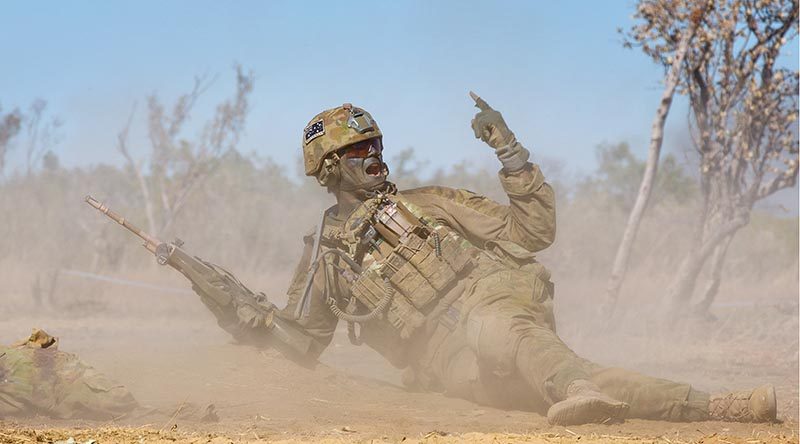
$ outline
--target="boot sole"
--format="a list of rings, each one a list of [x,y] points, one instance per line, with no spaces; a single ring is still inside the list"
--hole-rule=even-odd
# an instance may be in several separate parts
[[[588,396],[571,398],[557,403],[550,407],[547,414],[549,424],[557,425],[575,425],[592,423],[603,424],[608,424],[624,422],[629,410],[629,404],[622,402],[605,400],[601,398]]]
[[[754,390],[750,402],[750,407],[753,413],[753,418],[754,422],[776,422],[777,405],[774,385],[768,384]]]

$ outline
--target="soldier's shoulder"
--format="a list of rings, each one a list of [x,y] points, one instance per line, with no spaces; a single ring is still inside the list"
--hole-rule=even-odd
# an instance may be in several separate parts
[[[312,243],[315,237],[318,230],[316,225],[309,228],[309,229],[304,232],[303,238],[303,242],[306,243]]]
[[[461,189],[443,186],[425,186],[401,191],[399,194],[403,197],[411,199],[423,199],[426,197],[438,197],[450,200],[460,200],[474,196],[478,196],[478,194],[472,191],[465,189]]]
[[[313,244],[316,240],[317,236],[321,234],[323,243],[336,238],[341,229],[343,221],[336,218],[331,214],[326,214],[323,223],[322,230],[320,234],[320,227],[318,224],[313,226],[306,231],[303,237],[304,244]]]
[[[328,230],[329,230],[333,227],[339,227],[342,223],[334,216],[336,207],[335,205],[325,210],[325,211],[322,215],[321,223],[323,224],[323,236],[324,238]],[[309,228],[304,232],[303,239],[304,243],[313,243],[320,230],[320,224],[315,224]]]

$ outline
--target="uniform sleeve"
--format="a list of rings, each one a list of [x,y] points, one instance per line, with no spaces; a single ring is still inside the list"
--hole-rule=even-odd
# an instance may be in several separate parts
[[[471,242],[483,248],[488,241],[511,241],[533,252],[545,249],[554,241],[556,232],[555,213],[555,200],[553,190],[545,181],[543,174],[537,165],[529,163],[521,170],[510,173],[501,170],[499,176],[502,186],[509,198],[509,205],[504,205],[470,191],[443,187],[425,187],[403,192],[402,195],[441,222],[457,230]]]
[[[294,320],[294,312],[304,292],[310,265],[313,247],[313,235],[304,236],[305,247],[301,259],[296,268],[289,288],[287,292],[288,298],[287,306],[278,312],[279,317],[294,322],[313,338],[314,342],[309,353],[316,359],[331,342],[338,320],[323,301],[323,293],[325,273],[321,269],[315,274],[311,290],[309,311],[307,315],[298,320]],[[330,288],[336,288],[333,284]]]

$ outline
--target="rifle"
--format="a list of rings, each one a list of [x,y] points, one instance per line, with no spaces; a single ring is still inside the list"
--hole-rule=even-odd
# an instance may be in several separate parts
[[[286,348],[304,358],[311,347],[312,339],[285,320],[274,315],[276,307],[267,301],[263,293],[257,295],[246,287],[234,276],[223,268],[203,260],[186,252],[182,247],[184,242],[177,238],[172,242],[164,242],[138,228],[119,215],[110,210],[107,206],[90,196],[86,196],[85,201],[94,208],[121,225],[143,240],[145,248],[155,255],[158,264],[170,266],[185,276],[192,284],[192,288],[216,314],[221,326],[229,331],[230,325],[223,325],[223,319],[226,315],[229,319],[236,316],[231,314],[243,308],[250,315],[247,327],[263,326],[271,333],[271,337],[278,341],[279,348]],[[206,302],[205,297],[211,300]]]

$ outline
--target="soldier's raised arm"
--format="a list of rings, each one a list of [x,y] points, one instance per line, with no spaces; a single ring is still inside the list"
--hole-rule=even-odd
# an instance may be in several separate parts
[[[503,167],[499,173],[500,182],[509,199],[509,205],[501,204],[483,196],[464,190],[459,190],[443,187],[426,187],[402,192],[436,216],[440,220],[458,230],[476,245],[485,246],[487,242],[512,242],[531,252],[536,252],[548,247],[555,239],[556,228],[554,191],[546,182],[539,166],[528,161],[530,155],[507,126],[501,114],[474,93],[470,93],[480,110],[472,121],[474,134],[493,148]]]

